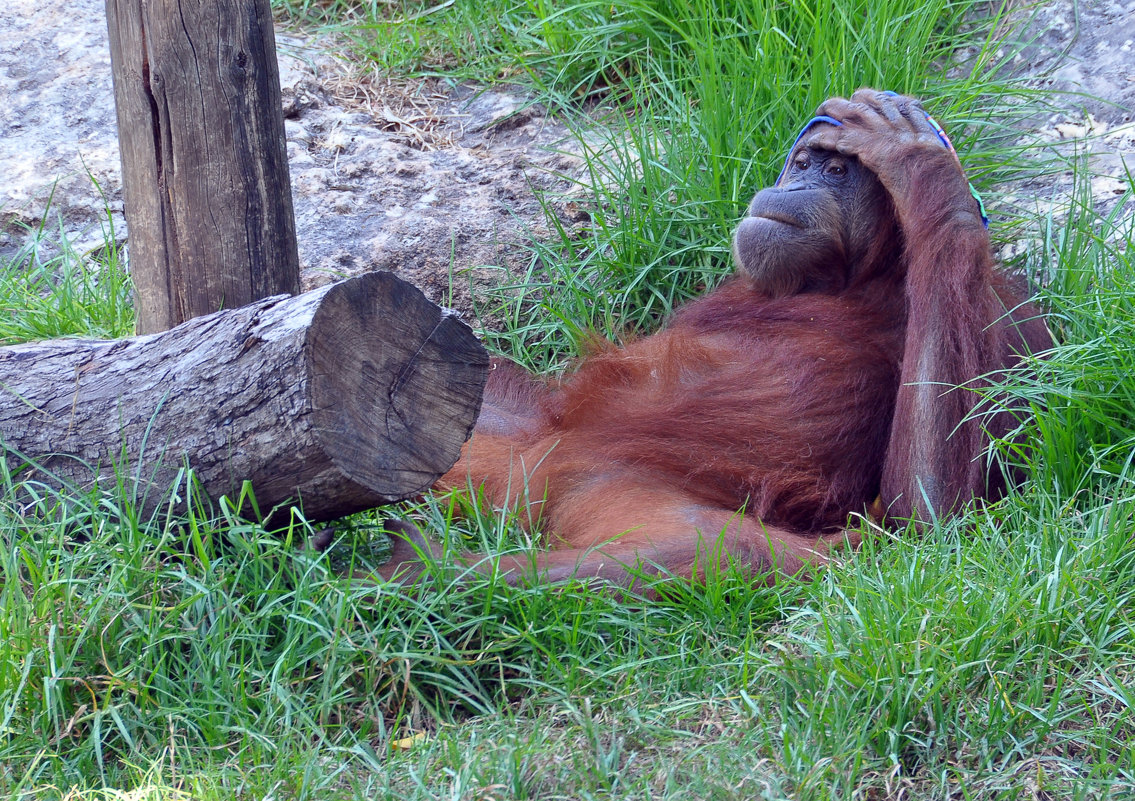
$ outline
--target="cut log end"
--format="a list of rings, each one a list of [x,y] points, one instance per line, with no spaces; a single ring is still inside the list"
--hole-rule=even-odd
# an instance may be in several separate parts
[[[332,288],[317,311],[307,334],[314,430],[325,453],[343,474],[387,501],[406,497],[408,486],[424,492],[436,478],[438,466],[455,462],[476,418],[487,373],[488,356],[458,319],[431,303],[419,290],[387,273],[374,273]]]
[[[297,297],[280,297],[194,319],[161,334],[110,342],[64,340],[0,348],[0,457],[15,471],[29,458],[43,470],[37,480],[86,488],[98,479],[113,484],[123,476],[137,476],[143,515],[154,513],[185,465],[192,466],[197,484],[211,498],[241,493],[246,481],[252,485],[260,511],[283,515],[298,501],[307,521],[330,520],[422,492],[455,462],[479,412],[489,359],[470,329],[409,285],[388,273],[362,275]]]

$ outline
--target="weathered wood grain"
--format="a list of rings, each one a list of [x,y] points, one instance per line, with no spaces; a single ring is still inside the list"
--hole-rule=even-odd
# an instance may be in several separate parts
[[[275,296],[241,308],[195,318],[167,332],[115,341],[55,340],[0,348],[0,435],[8,468],[29,474],[24,457],[34,460],[37,479],[86,486],[98,475],[105,482],[117,474],[137,485],[143,511],[153,510],[185,464],[193,468],[203,489],[212,497],[239,492],[244,480],[251,480],[261,511],[298,499],[308,520],[331,519],[421,492],[454,463],[479,411],[489,361],[484,349],[461,319],[429,302],[419,290],[388,273],[370,273],[298,296]]]
[[[129,241],[130,267],[136,290],[139,334],[159,332],[198,315],[240,306],[270,295],[299,292],[299,267],[270,0],[106,0]]]

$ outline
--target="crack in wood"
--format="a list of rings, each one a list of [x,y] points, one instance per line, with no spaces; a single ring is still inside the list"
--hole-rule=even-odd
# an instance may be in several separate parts
[[[391,436],[390,419],[390,414],[394,413],[404,427],[408,425],[406,420],[395,404],[396,396],[409,379],[408,374],[426,347],[431,341],[445,320],[445,316],[440,316],[438,320],[414,353],[395,377],[387,393],[387,411],[384,421],[387,435]]]

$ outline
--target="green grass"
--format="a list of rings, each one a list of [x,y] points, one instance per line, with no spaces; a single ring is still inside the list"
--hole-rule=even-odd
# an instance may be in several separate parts
[[[93,253],[79,253],[62,231],[48,230],[46,213],[44,223],[33,229],[24,229],[26,242],[16,255],[0,265],[0,346],[31,340],[77,335],[116,339],[133,333],[134,315],[131,296],[133,291],[109,217],[103,225],[104,243]]]
[[[458,0],[438,5],[281,1],[279,7],[310,21],[351,20],[345,32],[358,57],[404,73],[514,83],[572,123],[580,133],[569,149],[584,153],[587,169],[570,194],[590,217],[584,226],[568,226],[550,214],[559,239],[534,243],[530,270],[484,301],[489,318],[508,320],[507,330],[489,343],[537,369],[553,369],[578,352],[582,332],[593,330],[615,337],[655,327],[675,305],[718,282],[731,268],[729,241],[737,216],[753,193],[777,176],[787,146],[822,99],[868,85],[919,95],[954,135],[975,180],[982,185],[1009,176],[1023,149],[1005,144],[1016,118],[1037,108],[1018,85],[993,78],[1016,52],[985,41],[1005,20],[977,1],[895,0],[884,5],[857,0],[779,3],[772,0],[690,0],[553,3]],[[950,63],[963,44],[976,53],[966,68],[944,76],[937,66]]]
[[[311,533],[299,522],[272,532],[198,498],[183,515],[140,519],[127,485],[57,492],[7,468],[0,472],[0,796],[16,799],[701,799],[1092,799],[1135,797],[1135,466],[1135,248],[1130,195],[1120,200],[1128,215],[1100,215],[1080,192],[1070,218],[998,223],[997,237],[1026,238],[1021,267],[1046,279],[1043,295],[1061,344],[1030,376],[1017,376],[1006,389],[1035,406],[1026,447],[1010,454],[1030,467],[1029,484],[997,506],[922,532],[875,533],[859,552],[812,582],[754,588],[730,572],[668,591],[660,602],[611,597],[583,587],[511,588],[491,578],[460,581],[440,570],[416,593],[343,577],[380,561],[385,544],[366,515],[343,523],[331,553],[317,557],[294,546]],[[962,40],[982,42],[986,24],[958,33],[974,5],[583,4],[559,8],[456,1],[434,7],[292,2],[288,9],[329,22],[349,18],[361,52],[401,71],[520,81],[585,129],[590,169],[578,188],[591,214],[588,225],[532,245],[532,270],[494,300],[506,325],[493,342],[529,364],[552,368],[570,356],[588,326],[610,334],[652,327],[675,303],[713,283],[728,269],[727,236],[746,196],[777,171],[781,153],[822,95],[868,83],[927,95],[979,182],[993,186],[1020,165],[1036,167],[997,138],[1012,126],[1017,91],[982,71],[949,80],[933,68]],[[0,269],[0,342],[71,334],[120,335],[131,328],[127,283],[114,247],[89,257],[42,229],[29,248]],[[530,545],[506,519],[460,514],[468,503],[446,495],[399,509],[454,548],[502,552]],[[194,497],[188,477],[177,492]]]

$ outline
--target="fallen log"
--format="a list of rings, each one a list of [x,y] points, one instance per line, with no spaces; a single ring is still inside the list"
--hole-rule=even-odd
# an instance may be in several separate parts
[[[130,480],[143,513],[155,510],[184,466],[192,467],[201,488],[212,498],[239,493],[245,480],[250,481],[261,512],[296,501],[309,521],[328,520],[420,493],[454,463],[478,415],[489,359],[469,328],[452,313],[429,302],[419,290],[388,273],[370,273],[297,296],[275,296],[238,308],[195,318],[163,333],[111,341],[64,339],[0,347],[0,439],[8,469],[54,485],[91,486],[93,481]]]

